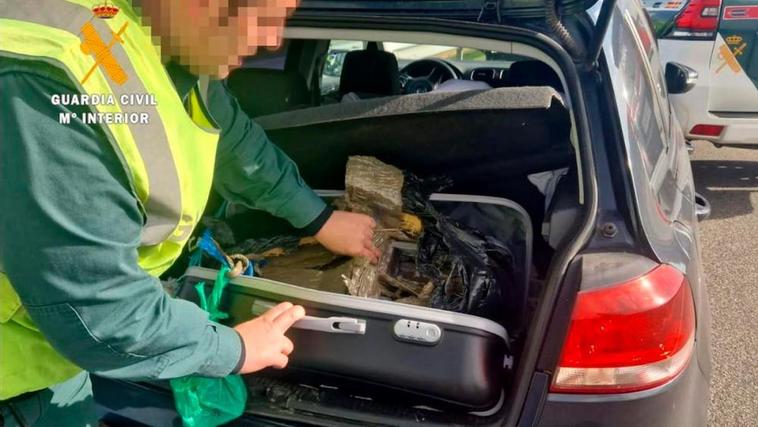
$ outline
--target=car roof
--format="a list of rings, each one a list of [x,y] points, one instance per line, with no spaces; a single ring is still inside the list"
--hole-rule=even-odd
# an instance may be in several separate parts
[[[321,11],[368,14],[373,15],[399,15],[413,17],[432,17],[454,19],[467,19],[474,18],[479,20],[487,13],[495,15],[499,6],[500,16],[506,19],[521,18],[539,18],[545,15],[545,0],[386,0],[367,0],[357,1],[335,0],[302,0],[299,6],[299,10],[306,11]],[[573,14],[583,12],[599,0],[555,0],[557,7],[563,15]]]

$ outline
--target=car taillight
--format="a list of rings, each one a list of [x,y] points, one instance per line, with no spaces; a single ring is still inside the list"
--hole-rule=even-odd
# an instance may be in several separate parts
[[[675,27],[670,36],[676,38],[676,37],[697,38],[712,38],[717,30],[720,10],[721,6],[721,0],[690,0],[686,7],[677,17],[675,21]]]
[[[572,314],[568,333],[551,389],[554,393],[617,393],[637,391],[652,388],[671,380],[682,371],[691,356],[694,346],[695,320],[694,306],[688,281],[680,271],[669,265],[658,265],[646,274],[622,283],[579,292]]]
[[[718,137],[722,133],[724,126],[722,125],[715,125],[697,124],[690,129],[690,134],[695,135]]]

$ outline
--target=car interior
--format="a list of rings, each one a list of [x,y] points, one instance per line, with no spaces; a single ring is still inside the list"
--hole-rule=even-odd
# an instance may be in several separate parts
[[[288,37],[279,49],[249,57],[225,81],[245,112],[264,128],[271,141],[295,161],[305,181],[315,190],[344,190],[346,162],[351,155],[371,156],[423,178],[444,175],[454,183],[445,193],[500,197],[515,201],[526,210],[534,227],[531,260],[524,320],[503,325],[508,331],[516,367],[520,348],[529,330],[529,319],[538,302],[549,265],[557,248],[567,239],[580,218],[582,200],[569,101],[557,66],[535,48],[509,43],[510,52],[474,47],[439,46],[413,42],[413,37],[398,41]],[[485,411],[457,411],[393,397],[392,393],[368,397],[327,384],[300,382],[270,372],[246,378],[256,413],[295,420],[307,415],[330,413],[365,423],[381,420],[397,426],[421,417],[466,425],[487,425],[507,411],[509,375],[505,374],[503,396],[497,405]],[[227,219],[237,235],[256,236],[286,233],[289,225],[266,214],[234,205],[227,208]],[[207,212],[214,212],[222,202],[213,194]]]
[[[520,55],[451,47],[414,45],[404,47],[406,57],[398,58],[394,52],[383,50],[383,42],[330,41],[325,52],[315,52],[314,64],[316,69],[321,68],[321,73],[307,76],[293,64],[292,56],[305,50],[311,51],[317,45],[323,45],[323,41],[301,40],[288,40],[278,51],[248,58],[241,67],[234,70],[227,79],[229,89],[233,92],[248,115],[255,117],[335,103],[391,96],[433,92],[459,92],[507,87],[548,86],[563,93],[563,85],[556,71],[544,62]],[[408,57],[423,54],[424,49],[435,54],[414,59]],[[408,53],[413,48],[420,53]]]
[[[271,140],[295,160],[306,182],[316,189],[342,189],[346,157],[353,154],[376,155],[382,160],[420,174],[453,173],[455,185],[450,192],[508,197],[524,206],[531,216],[533,224],[541,224],[545,215],[545,196],[529,181],[528,174],[567,169],[575,184],[577,177],[569,115],[563,84],[557,72],[544,61],[525,55],[470,48],[370,41],[287,39],[278,50],[250,57],[228,77],[227,84],[245,112],[265,129]],[[553,196],[552,204],[565,205],[560,198],[570,198],[576,204],[579,189],[574,186]],[[547,265],[540,255],[541,239],[535,242],[536,262]],[[528,105],[514,102],[531,95],[535,103]],[[431,114],[444,111],[444,120],[429,120]],[[407,148],[410,141],[416,146],[412,156]],[[319,135],[319,141],[313,141],[312,135]],[[491,155],[504,153],[497,160]]]

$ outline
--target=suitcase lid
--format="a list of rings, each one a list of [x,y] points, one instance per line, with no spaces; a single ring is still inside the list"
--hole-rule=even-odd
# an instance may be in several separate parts
[[[396,316],[400,318],[412,318],[425,321],[468,327],[488,332],[501,338],[508,344],[508,334],[504,327],[491,320],[467,314],[453,312],[427,307],[423,307],[383,300],[345,295],[310,289],[284,283],[260,277],[240,276],[229,280],[230,284],[246,288],[263,293],[274,294],[287,298],[294,298],[313,302],[328,306],[341,307],[380,313]],[[191,277],[204,280],[215,280],[218,270],[201,267],[191,267],[185,272],[185,277]]]

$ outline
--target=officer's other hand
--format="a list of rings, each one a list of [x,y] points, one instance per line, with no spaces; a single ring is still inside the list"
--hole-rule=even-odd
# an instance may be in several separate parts
[[[294,349],[293,342],[283,334],[294,324],[305,316],[305,312],[302,306],[290,304],[288,301],[277,305],[255,319],[237,325],[234,329],[239,333],[243,340],[245,348],[245,359],[239,373],[244,374],[255,372],[268,367],[283,368],[288,364],[288,357]]]
[[[365,257],[376,264],[381,254],[372,241],[374,230],[377,224],[370,216],[362,214],[340,211],[335,211],[314,237],[325,247],[335,253],[356,257]]]

